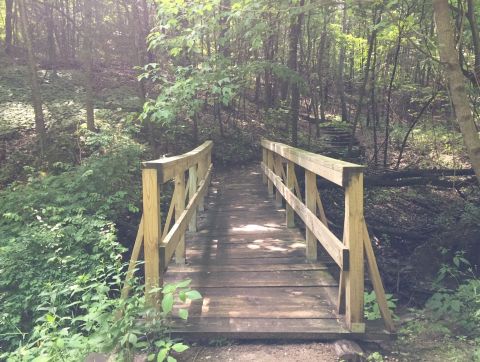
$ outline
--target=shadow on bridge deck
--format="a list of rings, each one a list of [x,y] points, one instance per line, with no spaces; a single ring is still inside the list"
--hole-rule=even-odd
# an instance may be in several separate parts
[[[345,326],[341,317],[337,315],[335,306],[338,290],[338,283],[328,271],[326,258],[320,257],[317,262],[307,262],[305,256],[305,238],[297,228],[287,228],[285,222],[285,210],[276,206],[275,201],[267,195],[267,187],[263,185],[260,166],[216,172],[206,203],[205,211],[199,215],[198,232],[186,234],[187,265],[170,264],[165,276],[165,282],[170,283],[188,278],[192,279],[192,288],[201,292],[203,299],[181,307],[190,309],[188,321],[175,321],[175,333],[187,338],[209,338],[220,337],[236,339],[271,339],[284,338],[329,340],[353,335]]]

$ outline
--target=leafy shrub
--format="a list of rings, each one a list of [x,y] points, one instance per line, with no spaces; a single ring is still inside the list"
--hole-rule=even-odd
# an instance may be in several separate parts
[[[376,297],[375,291],[369,292],[364,292],[364,315],[367,320],[376,320],[381,318],[380,310],[377,302]],[[393,294],[386,294],[387,305],[393,316],[395,316],[393,313],[395,312],[397,299],[393,298]]]
[[[124,276],[120,271],[122,266],[118,262],[103,269],[97,269],[95,274],[80,275],[73,284],[63,283],[43,292],[41,296],[42,302],[38,310],[42,312],[28,340],[13,352],[0,357],[7,358],[7,362],[26,361],[69,361],[84,360],[87,354],[94,352],[114,353],[117,360],[132,360],[137,351],[148,352],[152,360],[156,355],[158,361],[168,360],[170,362],[176,361],[170,355],[172,351],[182,352],[189,347],[168,337],[169,325],[169,318],[172,314],[173,306],[169,301],[177,298],[184,302],[188,299],[193,300],[201,297],[199,293],[189,289],[190,280],[164,286],[164,297],[160,314],[146,305],[142,288],[134,281],[132,295],[126,299],[112,298],[111,294],[118,295]]]
[[[453,259],[453,265],[444,264],[441,268],[436,282],[438,291],[428,300],[426,307],[432,314],[433,318],[437,321],[441,321],[445,322],[446,326],[452,330],[467,336],[480,336],[480,280],[475,276],[474,271],[469,262],[464,256],[464,252],[457,252]],[[442,282],[447,285],[453,282],[457,285],[453,288],[446,287],[440,284]]]
[[[44,302],[44,293],[48,291],[50,296],[64,300],[65,295],[58,292],[58,285],[73,285],[81,275],[98,275],[109,266],[116,265],[123,249],[116,239],[116,222],[138,204],[139,193],[139,159],[142,149],[126,136],[115,132],[105,132],[97,134],[87,134],[86,143],[93,155],[83,165],[58,175],[33,177],[27,184],[15,184],[0,193],[0,294],[0,348],[5,351],[12,350],[28,337],[34,322],[44,314],[37,307]]]

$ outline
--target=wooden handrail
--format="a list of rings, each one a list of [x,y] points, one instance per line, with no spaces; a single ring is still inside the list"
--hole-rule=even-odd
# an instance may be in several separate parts
[[[336,184],[344,187],[349,178],[349,174],[363,171],[364,166],[359,165],[343,161],[320,155],[284,144],[263,139],[261,143],[262,147],[267,150],[279,155],[286,160],[291,161],[307,170]]]
[[[153,169],[157,169],[157,178],[160,183],[164,183],[172,179],[180,172],[188,170],[189,168],[198,164],[200,160],[208,155],[211,155],[211,151],[213,146],[213,141],[207,141],[193,150],[181,155],[170,157],[161,158],[156,160],[148,161],[142,163],[143,168]]]
[[[186,230],[196,231],[197,220],[196,216],[197,210],[203,210],[204,198],[210,182],[213,167],[211,161],[212,141],[207,141],[192,151],[182,155],[144,162],[142,164],[143,212],[127,274],[127,278],[122,293],[122,297],[127,297],[130,289],[129,281],[133,276],[134,266],[138,259],[143,242],[145,269],[145,290],[147,302],[156,309],[160,307],[160,294],[158,290],[163,284],[163,275],[174,254],[177,263],[185,263],[185,234]],[[162,229],[160,204],[162,185],[173,179],[175,186],[166,218]],[[188,170],[188,183],[184,176]],[[172,218],[176,219],[172,226]]]
[[[341,270],[338,303],[338,312],[346,315],[346,322],[352,332],[365,332],[365,326],[363,319],[364,297],[364,252],[367,256],[368,268],[382,316],[389,331],[395,330],[391,314],[387,306],[385,294],[366,226],[363,211],[363,166],[312,153],[284,144],[263,139],[261,143],[263,157],[261,166],[264,174],[263,180],[268,186],[268,193],[279,202],[284,199],[286,203],[286,227],[294,227],[294,211],[306,225],[306,258],[311,261],[317,259],[317,241],[321,244]],[[343,243],[330,231],[317,186],[317,175],[344,188],[345,194],[345,216],[343,238]],[[305,197],[303,202],[295,172],[295,166],[303,167],[305,174]],[[284,167],[285,163],[287,167],[286,173]]]

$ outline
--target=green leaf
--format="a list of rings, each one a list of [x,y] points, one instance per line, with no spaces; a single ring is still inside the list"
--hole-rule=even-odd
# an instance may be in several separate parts
[[[188,349],[190,347],[182,343],[177,343],[173,345],[172,348],[174,351],[179,353],[183,352]]]
[[[163,362],[166,358],[168,353],[168,349],[166,348],[162,348],[158,353],[157,358],[157,362]]]
[[[186,292],[186,295],[188,299],[193,300],[197,300],[202,298],[202,296],[199,292],[195,290],[191,290],[191,291]]]
[[[178,315],[181,319],[186,320],[188,317],[188,310],[184,309],[179,309],[178,314]]]
[[[132,333],[130,333],[128,339],[129,343],[133,344],[131,345],[136,345],[138,339],[136,335]]]
[[[165,294],[162,300],[162,304],[161,302],[163,312],[165,313],[169,313],[172,311],[173,307],[174,300],[172,292],[168,294]]]
[[[168,356],[167,358],[167,362],[176,362],[177,361],[174,357]]]

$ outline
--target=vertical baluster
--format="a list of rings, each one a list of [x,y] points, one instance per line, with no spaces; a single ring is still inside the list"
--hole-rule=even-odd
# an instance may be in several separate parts
[[[183,212],[185,208],[185,172],[181,170],[175,177],[175,187],[178,188],[178,192],[176,195],[175,200],[171,200],[175,203],[175,214],[176,222]],[[181,237],[175,252],[175,260],[177,264],[184,264],[186,255],[185,240],[185,233]]]
[[[273,151],[267,150],[267,167],[268,169],[273,171],[274,165]],[[269,196],[273,196],[273,182],[268,177],[268,194]]]
[[[159,240],[161,233],[160,206],[160,188],[158,182],[156,169],[142,169],[142,176],[144,228],[144,247],[145,269],[145,293],[147,304],[159,309],[160,293],[152,293],[152,289],[162,286],[163,282],[164,260],[160,260],[159,249]]]
[[[189,198],[191,201],[192,197],[196,194],[198,182],[197,177],[197,166],[195,165],[189,168],[189,179],[188,183],[189,191]],[[189,223],[189,231],[194,232],[198,231],[197,230],[197,212],[198,211],[194,210],[192,217]]]
[[[287,168],[286,185],[289,190],[293,192],[294,192],[295,182],[295,164],[291,161],[287,161]],[[293,209],[287,201],[286,204],[286,223],[288,228],[292,228],[295,227],[294,218],[294,211]]]
[[[262,147],[262,163],[265,165],[267,165],[267,149]],[[267,181],[268,179],[265,173],[263,173],[262,178],[264,184],[267,184]]]
[[[277,154],[274,160],[274,164],[275,172],[281,179],[282,177],[282,170],[283,166],[282,162],[282,158],[281,156]],[[277,188],[275,191],[275,204],[280,207],[282,206],[282,196],[279,190]]]
[[[316,174],[308,170],[305,170],[305,203],[307,207],[312,213],[316,214],[316,195],[317,191],[316,178]],[[307,227],[306,232],[306,256],[308,261],[313,261],[317,260],[317,240],[314,234]]]
[[[208,168],[207,163],[207,156],[205,156],[199,161],[198,166],[198,183],[205,179],[206,173]],[[198,211],[204,211],[204,196],[202,196],[199,201],[198,206]]]

